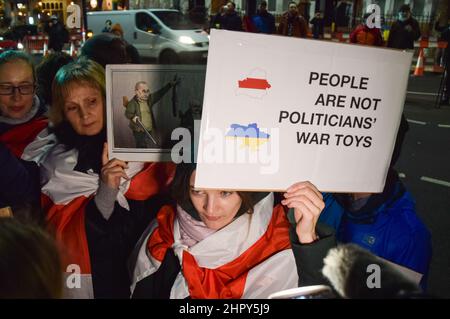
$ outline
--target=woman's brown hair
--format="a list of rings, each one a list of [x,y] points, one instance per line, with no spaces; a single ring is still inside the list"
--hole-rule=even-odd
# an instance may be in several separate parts
[[[0,299],[11,298],[40,299],[61,298],[63,289],[62,268],[60,258],[57,247],[53,238],[37,225],[21,223],[14,218],[4,217],[0,219]]]
[[[29,66],[32,71],[33,81],[35,85],[36,83],[36,76],[35,67],[31,56],[24,52],[20,51],[16,51],[10,50],[11,51],[6,51],[1,54],[0,55],[0,66],[1,66],[9,62],[14,62],[19,60],[24,62]]]
[[[102,94],[104,106],[106,100],[105,77],[105,71],[101,65],[91,60],[85,58],[81,58],[74,62],[70,63],[60,68],[56,74],[52,86],[52,105],[49,114],[49,118],[55,127],[59,126],[65,119],[64,112],[64,103],[70,91],[71,85],[76,84],[91,86],[99,90]]]
[[[190,163],[182,163],[177,165],[177,168],[175,176],[171,186],[171,190],[172,196],[175,199],[177,203],[183,206],[184,203],[190,203],[190,179],[192,174],[196,168],[196,164]],[[236,193],[238,194],[242,201],[241,206],[236,216],[237,217],[245,213],[253,213],[254,202],[250,192],[237,191]]]

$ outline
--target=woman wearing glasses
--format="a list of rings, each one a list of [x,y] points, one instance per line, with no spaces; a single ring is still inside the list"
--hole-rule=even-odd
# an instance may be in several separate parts
[[[47,134],[47,120],[44,114],[46,110],[35,94],[36,81],[33,63],[30,57],[21,51],[8,51],[0,54],[0,163],[2,170],[0,181],[0,208],[11,206],[14,211],[37,211],[19,209],[30,205],[36,207],[39,203],[39,175],[38,164],[50,145]],[[39,216],[17,216],[21,219],[30,220],[41,221]]]

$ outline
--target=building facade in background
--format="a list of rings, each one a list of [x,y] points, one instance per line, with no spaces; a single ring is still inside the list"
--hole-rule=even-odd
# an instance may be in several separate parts
[[[65,24],[67,17],[67,7],[72,2],[82,7],[83,1],[87,11],[101,11],[146,8],[171,8],[178,9],[196,19],[199,24],[210,16],[216,14],[221,6],[226,4],[227,0],[82,0],[0,0],[0,21],[2,25],[17,24],[42,24],[52,15],[57,15]],[[426,33],[431,30],[439,8],[444,8],[440,2],[449,0],[298,0],[300,13],[307,19],[313,16],[316,11],[320,10],[324,14],[325,26],[330,28],[333,24],[342,31],[346,32],[358,25],[369,4],[377,4],[380,8],[384,24],[387,28],[395,20],[399,7],[406,2],[411,6],[414,17],[419,21],[422,30]],[[242,15],[247,13],[254,14],[261,0],[235,0],[236,10]],[[286,11],[290,0],[267,0],[269,11],[274,14],[277,19]],[[446,17],[441,17],[442,21],[446,20],[448,12],[445,12]]]

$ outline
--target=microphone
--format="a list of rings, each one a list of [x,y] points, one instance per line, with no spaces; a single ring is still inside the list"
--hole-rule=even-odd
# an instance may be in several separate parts
[[[344,298],[370,299],[383,298],[422,298],[427,296],[421,292],[419,285],[406,276],[399,270],[400,266],[391,263],[354,244],[344,244],[330,250],[324,260],[324,266],[321,273],[326,277],[340,296]]]

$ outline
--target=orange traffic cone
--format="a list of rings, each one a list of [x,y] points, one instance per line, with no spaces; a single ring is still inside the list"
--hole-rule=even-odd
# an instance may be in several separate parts
[[[424,74],[424,55],[423,48],[420,48],[419,53],[418,59],[417,62],[414,73],[414,76],[423,76]]]
[[[45,40],[43,47],[43,55],[44,57],[48,55],[49,53],[48,49],[48,45],[46,41]]]

